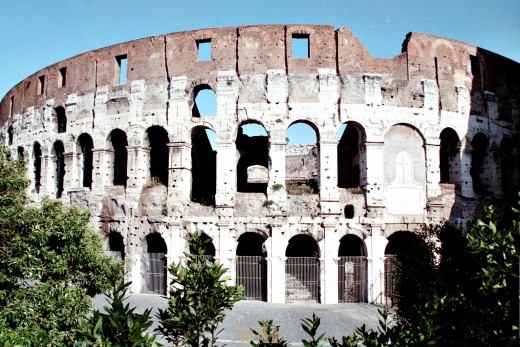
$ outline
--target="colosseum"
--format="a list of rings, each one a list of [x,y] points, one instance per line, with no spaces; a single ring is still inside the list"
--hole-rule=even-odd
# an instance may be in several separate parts
[[[146,38],[91,51],[46,67],[20,82],[7,93],[0,104],[1,136],[13,157],[22,156],[30,181],[29,196],[36,202],[47,196],[90,210],[93,226],[104,231],[107,251],[123,260],[134,292],[164,294],[169,278],[163,266],[181,260],[192,235],[198,232],[210,240],[205,253],[230,269],[231,282],[245,285],[246,298],[278,303],[293,302],[336,303],[354,301],[385,303],[391,295],[392,254],[426,224],[447,220],[464,226],[486,202],[505,200],[519,190],[520,64],[475,46],[445,38],[413,32],[406,35],[400,53],[391,59],[374,58],[348,29],[317,25],[268,25],[196,30]],[[296,145],[287,140],[287,130],[296,125],[310,128],[317,138],[311,145]],[[214,99],[216,114],[202,114],[198,97],[204,92]],[[252,126],[263,130],[253,134],[247,128]]]

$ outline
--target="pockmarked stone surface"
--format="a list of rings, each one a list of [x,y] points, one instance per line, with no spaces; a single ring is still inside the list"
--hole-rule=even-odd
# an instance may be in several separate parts
[[[298,301],[332,304],[346,302],[391,303],[393,244],[412,237],[422,226],[444,220],[464,226],[485,203],[504,201],[520,191],[520,119],[518,103],[520,95],[520,64],[468,43],[421,33],[408,33],[393,59],[374,58],[349,29],[320,25],[265,25],[194,30],[140,39],[90,51],[41,69],[14,86],[0,101],[0,138],[8,146],[11,157],[23,157],[31,184],[27,193],[36,204],[47,196],[87,209],[92,215],[91,225],[103,231],[107,251],[123,260],[134,293],[165,293],[169,276],[163,267],[182,260],[190,236],[198,232],[208,239],[206,254],[230,269],[229,282],[245,285],[247,297],[274,303]],[[301,126],[313,135],[309,144],[297,145],[289,138],[291,126]],[[201,47],[210,48],[209,57],[198,56]],[[303,51],[293,51],[293,42],[299,42]]]

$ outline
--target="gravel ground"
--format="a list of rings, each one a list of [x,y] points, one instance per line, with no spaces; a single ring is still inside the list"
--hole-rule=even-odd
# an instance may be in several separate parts
[[[273,320],[275,325],[281,326],[281,335],[294,346],[302,346],[301,339],[307,337],[301,327],[301,319],[312,317],[313,312],[321,318],[321,323],[318,335],[325,332],[328,337],[333,336],[339,338],[344,335],[349,335],[358,327],[365,324],[370,328],[375,328],[378,322],[377,315],[378,306],[360,303],[332,304],[333,305],[315,304],[277,304],[254,301],[241,301],[236,303],[233,309],[227,312],[222,326],[223,330],[219,336],[219,343],[232,347],[248,346],[249,327],[258,330],[257,320]],[[142,312],[147,308],[153,308],[152,313],[154,320],[153,328],[157,327],[155,316],[158,307],[163,309],[167,307],[167,300],[163,297],[157,295],[143,294],[132,294],[128,299],[131,306],[136,306],[136,312]],[[103,296],[96,296],[94,300],[94,306],[99,309],[107,304]]]

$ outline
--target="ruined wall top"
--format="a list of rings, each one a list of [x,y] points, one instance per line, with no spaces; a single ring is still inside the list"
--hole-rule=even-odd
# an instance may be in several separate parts
[[[319,70],[338,75],[343,79],[363,79],[365,75],[390,80],[394,87],[402,81],[412,81],[420,84],[423,79],[436,80],[440,87],[464,86],[471,91],[489,90],[505,99],[516,98],[520,93],[520,64],[496,54],[462,42],[426,34],[409,33],[403,42],[402,53],[390,59],[374,58],[347,27],[334,30],[333,26],[313,25],[261,25],[259,26],[229,27],[180,32],[140,39],[87,52],[39,70],[19,83],[6,94],[0,104],[0,124],[4,124],[14,114],[22,114],[31,106],[42,107],[46,100],[53,99],[59,104],[64,104],[69,94],[82,95],[93,92],[100,86],[110,86],[114,89],[130,87],[133,80],[144,80],[147,85],[168,84],[174,76],[187,76],[191,86],[202,83],[214,87],[219,71],[233,71],[241,78],[250,75],[267,74],[268,70],[279,70],[288,75],[317,75]],[[293,37],[308,39],[308,58],[293,58],[291,43]],[[211,41],[211,58],[206,61],[198,61],[198,44]],[[119,60],[124,57],[128,63],[125,85],[119,85]],[[341,97],[341,103],[356,103],[360,101],[350,93],[343,93]],[[471,70],[479,65],[481,79],[476,85]]]

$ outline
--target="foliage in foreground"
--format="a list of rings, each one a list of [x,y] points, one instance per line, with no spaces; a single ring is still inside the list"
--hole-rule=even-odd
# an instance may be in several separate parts
[[[380,319],[376,330],[360,327],[352,334],[341,339],[329,338],[328,341],[332,347],[427,346],[517,346],[519,342],[519,271],[520,212],[513,208],[511,213],[504,210],[502,215],[490,207],[485,210],[485,215],[475,223],[465,232],[448,224],[432,226],[420,234],[422,240],[415,240],[401,249],[397,256],[398,265],[396,283],[399,299],[395,314],[396,320],[391,319],[388,309],[384,308],[379,311]],[[316,337],[320,319],[314,316],[303,320],[302,328],[312,339],[302,341],[305,347],[321,347],[326,341],[325,334]],[[253,346],[261,346],[263,342],[283,339],[273,327],[272,321],[268,321],[270,329],[265,330],[266,322],[260,321],[264,334],[256,334],[260,339],[249,342]]]
[[[74,339],[79,318],[89,311],[91,304],[89,296],[101,292],[107,287],[106,275],[113,264],[112,260],[103,254],[101,236],[88,226],[89,215],[76,208],[66,208],[56,201],[44,200],[39,207],[26,207],[25,190],[28,186],[22,160],[8,160],[6,147],[0,144],[0,340],[4,346],[14,345],[33,346],[55,346],[70,345]]]
[[[78,338],[75,343],[76,347],[98,346],[109,347],[123,346],[134,347],[149,347],[162,346],[155,341],[156,335],[146,332],[153,325],[150,316],[151,309],[147,309],[141,314],[135,312],[135,307],[131,309],[129,304],[124,302],[128,299],[127,294],[128,288],[132,282],[123,283],[123,278],[122,263],[109,273],[109,280],[111,284],[111,289],[105,294],[110,305],[104,307],[104,312],[95,310],[81,321],[78,331]]]
[[[232,308],[235,303],[242,298],[243,287],[227,285],[225,274],[227,269],[204,256],[205,245],[209,240],[202,241],[200,234],[195,234],[189,242],[192,253],[186,253],[184,263],[172,264],[169,269],[172,279],[170,290],[169,307],[164,310],[159,310],[158,315],[160,324],[157,330],[176,346],[184,345],[193,346],[215,346],[218,333],[218,324],[224,320],[224,310]]]

